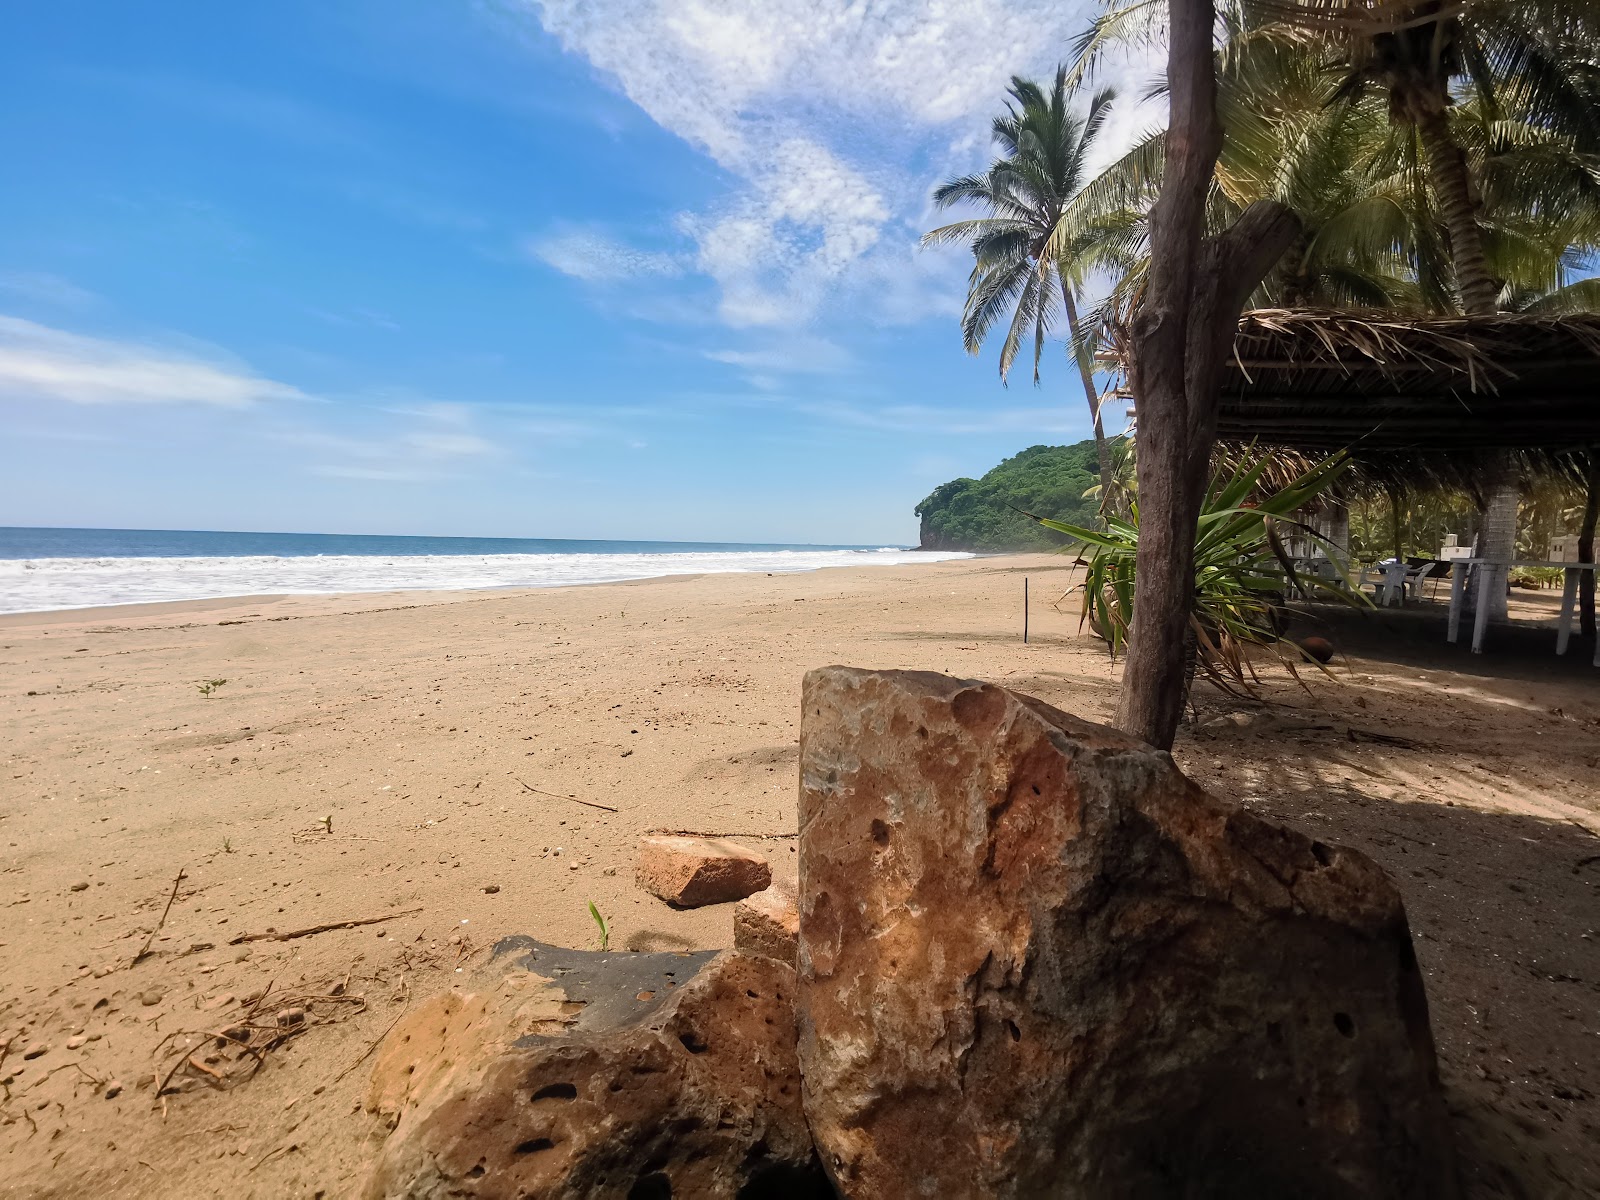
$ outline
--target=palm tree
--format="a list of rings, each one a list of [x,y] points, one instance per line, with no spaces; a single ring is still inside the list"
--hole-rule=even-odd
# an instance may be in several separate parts
[[[949,179],[932,194],[939,209],[971,203],[985,215],[942,226],[923,235],[924,246],[968,241],[974,259],[961,326],[967,352],[977,354],[991,329],[1009,313],[1009,325],[1001,348],[999,368],[1002,379],[1007,378],[1025,337],[1032,335],[1033,379],[1037,386],[1044,343],[1055,322],[1057,289],[1068,328],[1069,352],[1076,362],[1092,420],[1102,485],[1111,481],[1113,470],[1090,359],[1079,336],[1079,317],[1074,292],[1082,277],[1082,258],[1045,253],[1065,207],[1086,180],[1089,153],[1116,96],[1110,88],[1096,93],[1082,117],[1071,108],[1065,70],[1061,68],[1049,93],[1031,80],[1013,78],[1007,112],[992,122],[993,139],[1002,154],[986,172]]]
[[[1224,22],[1228,34],[1219,75],[1239,77],[1231,57],[1264,42],[1297,48],[1331,73],[1328,99],[1359,105],[1375,95],[1386,103],[1389,117],[1426,182],[1462,312],[1475,315],[1496,311],[1503,282],[1493,275],[1495,232],[1486,229],[1483,216],[1490,186],[1466,139],[1474,123],[1492,127],[1509,119],[1539,139],[1564,141],[1573,153],[1588,157],[1591,183],[1600,132],[1600,0],[1468,0],[1445,6],[1434,0],[1234,0]],[[1166,0],[1120,0],[1103,12],[1077,44],[1068,82],[1085,79],[1108,48],[1160,37]],[[1475,120],[1458,119],[1463,100],[1479,107]]]

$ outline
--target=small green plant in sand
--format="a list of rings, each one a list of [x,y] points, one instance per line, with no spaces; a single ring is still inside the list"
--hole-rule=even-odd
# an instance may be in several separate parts
[[[234,852],[230,839],[225,838],[222,844],[222,852],[226,854],[230,854]]]
[[[229,681],[223,678],[219,678],[203,681],[197,684],[198,690],[202,696],[209,697]]]
[[[598,928],[600,936],[600,949],[603,953],[609,950],[609,938],[610,934],[609,923],[599,910],[594,902],[590,901],[587,906],[591,916]]]

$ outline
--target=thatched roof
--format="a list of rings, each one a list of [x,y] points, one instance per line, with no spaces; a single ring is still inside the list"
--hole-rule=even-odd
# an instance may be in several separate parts
[[[1314,310],[1257,310],[1244,314],[1223,385],[1219,436],[1228,440],[1254,440],[1315,453],[1350,447],[1358,456],[1468,453],[1507,449],[1557,454],[1600,443],[1600,315],[1395,318],[1370,314]]]

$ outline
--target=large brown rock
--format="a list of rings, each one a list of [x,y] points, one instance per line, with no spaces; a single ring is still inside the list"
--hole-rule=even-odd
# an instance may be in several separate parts
[[[1399,893],[1368,858],[1266,823],[1198,789],[1158,750],[991,685],[933,675],[827,667],[806,676],[801,741],[799,1018],[806,1110],[823,1163],[847,1196],[1448,1198],[1458,1193],[1422,983]]]
[[[832,1195],[816,1160],[802,1114],[792,1011],[793,971],[779,962],[735,953],[640,954],[573,951],[514,937],[496,947],[495,960],[471,989],[437,996],[406,1016],[384,1039],[366,1102],[392,1129],[365,1189],[368,1198],[491,1198],[811,1197]]]
[[[637,884],[675,907],[687,908],[736,901],[769,887],[772,878],[770,866],[762,856],[726,839],[675,835],[656,835],[641,839],[636,867]]]

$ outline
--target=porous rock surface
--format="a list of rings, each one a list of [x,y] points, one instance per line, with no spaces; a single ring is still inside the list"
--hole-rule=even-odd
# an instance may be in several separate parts
[[[1165,753],[992,685],[934,675],[827,667],[806,676],[801,743],[798,1017],[806,1112],[823,1163],[845,1196],[1451,1198],[1459,1193],[1422,983],[1399,893],[1368,858],[1267,823],[1191,784]]]
[[[795,887],[791,880],[778,880],[769,887],[738,902],[734,909],[734,944],[736,949],[752,954],[776,959],[794,967],[796,961],[799,920]]]
[[[772,878],[770,866],[762,856],[726,839],[693,836],[663,835],[645,837],[640,842],[635,879],[640,886],[673,906],[685,908],[736,901],[769,887]]]
[[[368,1198],[546,1197],[564,1200],[668,1196],[780,1200],[830,1195],[803,1121],[792,1014],[793,970],[776,961],[730,952],[636,954],[571,951],[522,938],[505,939],[472,988],[436,996],[402,1019],[384,1040],[368,1092],[366,1105],[392,1128],[365,1188]]]

